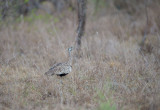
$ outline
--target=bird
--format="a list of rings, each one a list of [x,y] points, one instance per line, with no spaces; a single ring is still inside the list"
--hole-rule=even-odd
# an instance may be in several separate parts
[[[46,73],[45,71],[45,75],[49,76],[56,75],[61,77],[65,76],[71,72],[72,70],[72,57],[71,53],[73,49],[73,47],[69,47],[71,48],[68,48],[68,54],[69,58],[67,62],[62,63],[58,63],[54,65],[53,64],[53,68],[52,66]]]

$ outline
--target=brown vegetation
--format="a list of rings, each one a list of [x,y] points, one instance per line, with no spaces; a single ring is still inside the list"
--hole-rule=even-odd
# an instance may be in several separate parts
[[[60,79],[58,76],[48,77],[44,76],[44,74],[49,67],[56,63],[67,59],[66,49],[72,45],[74,46],[76,30],[75,19],[76,14],[69,13],[71,16],[56,22],[50,19],[48,23],[41,20],[37,20],[30,23],[26,21],[22,18],[20,22],[7,25],[1,25],[0,30],[0,105],[0,109],[9,109],[16,110],[21,109],[53,110],[53,109],[57,110],[98,109],[101,102],[106,102],[109,100],[115,105],[117,109],[130,110],[135,110],[139,109],[144,110],[160,110],[160,43],[159,26],[153,25],[159,30],[152,33],[148,33],[147,36],[148,36],[144,46],[144,51],[140,52],[140,48],[139,44],[143,36],[142,31],[145,26],[145,15],[137,16],[136,20],[132,20],[123,13],[114,14],[110,14],[93,19],[89,15],[87,22],[86,33],[82,40],[82,56],[73,63],[73,71],[64,78]],[[153,49],[149,52],[147,50],[149,44]],[[150,11],[150,15],[154,15],[157,11]],[[153,23],[160,22],[156,19]],[[60,80],[62,80],[62,85],[60,84]]]

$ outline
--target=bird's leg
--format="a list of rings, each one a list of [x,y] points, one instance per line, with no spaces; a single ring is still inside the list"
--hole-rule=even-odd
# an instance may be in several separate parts
[[[62,86],[62,79],[60,79],[60,89],[61,87],[60,91],[61,103],[62,105],[63,101],[63,97]]]

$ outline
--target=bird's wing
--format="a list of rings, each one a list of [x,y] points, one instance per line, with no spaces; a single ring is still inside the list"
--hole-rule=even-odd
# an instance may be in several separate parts
[[[54,65],[52,66],[54,67],[52,67],[44,74],[48,75],[52,75],[57,74],[60,69],[59,68],[62,64],[63,63],[58,63]]]
[[[55,64],[55,66],[50,69],[53,73],[58,75],[63,73],[65,70],[64,71],[65,67],[65,66],[69,66],[65,63],[57,63],[59,64]]]
[[[66,64],[68,63],[59,63],[55,64],[52,68],[51,67],[47,73],[46,71],[46,75],[54,75],[54,74],[58,75],[63,74],[64,71],[65,73],[65,68],[70,65]]]

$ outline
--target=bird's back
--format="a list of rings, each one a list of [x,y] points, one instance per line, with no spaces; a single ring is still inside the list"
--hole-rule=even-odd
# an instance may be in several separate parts
[[[54,75],[55,74],[61,76],[61,75],[70,73],[72,68],[71,65],[70,65],[67,63],[59,63],[55,64],[52,68],[48,69],[50,70],[45,73],[47,75]]]

